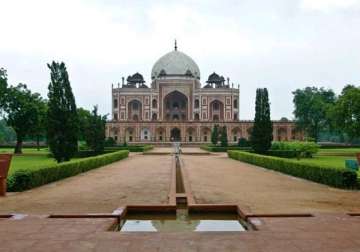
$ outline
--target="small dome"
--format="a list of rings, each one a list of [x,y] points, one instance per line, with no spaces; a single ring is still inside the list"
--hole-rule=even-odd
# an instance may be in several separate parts
[[[160,77],[171,76],[185,76],[190,77],[192,76],[200,80],[200,72],[199,68],[193,59],[187,55],[179,51],[175,47],[175,50],[166,54],[159,59],[154,65],[152,69],[151,76],[152,79]]]

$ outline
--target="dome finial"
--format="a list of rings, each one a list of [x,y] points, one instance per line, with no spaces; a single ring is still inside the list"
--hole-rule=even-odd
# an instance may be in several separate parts
[[[176,52],[177,50],[177,40],[175,38],[175,45],[174,48]]]

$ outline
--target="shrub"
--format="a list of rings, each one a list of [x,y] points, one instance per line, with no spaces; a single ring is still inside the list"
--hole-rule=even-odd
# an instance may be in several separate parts
[[[115,138],[109,137],[105,140],[105,147],[112,147],[116,145],[116,141],[113,139]]]
[[[311,164],[305,164],[300,161],[284,159],[283,158],[267,156],[252,153],[237,151],[228,151],[228,156],[231,158],[273,170],[277,171],[297,177],[306,179],[331,186],[342,188],[355,188],[358,184],[357,179],[357,175],[355,172],[342,168],[325,167]]]
[[[222,148],[223,147],[227,147],[228,145],[227,135],[227,131],[226,126],[223,126],[221,130],[220,140]]]
[[[26,190],[59,180],[85,172],[92,169],[97,168],[102,166],[128,157],[129,151],[124,150],[98,156],[85,158],[80,160],[72,161],[67,162],[45,167],[35,170],[27,169],[22,169],[17,171],[10,176],[8,180],[8,191],[22,191]]]
[[[270,150],[266,152],[266,155],[278,157],[287,158],[294,158],[298,157],[299,152],[295,150]]]
[[[236,150],[249,151],[252,149],[249,147],[244,147],[234,146],[230,146],[222,147],[224,146],[207,145],[204,145],[200,146],[201,149],[212,152],[227,152],[229,150]]]
[[[238,147],[250,147],[250,142],[245,138],[239,138],[238,143]]]
[[[127,150],[131,152],[145,152],[150,150],[154,148],[153,147],[152,145],[129,145],[125,146],[119,146],[109,147],[105,148],[105,151],[112,151],[123,150]]]
[[[318,152],[319,148],[319,145],[313,142],[295,141],[282,141],[278,142],[274,141],[272,144],[271,149],[273,151],[283,150],[284,151],[294,151],[299,153],[299,156],[304,157],[311,157]]]

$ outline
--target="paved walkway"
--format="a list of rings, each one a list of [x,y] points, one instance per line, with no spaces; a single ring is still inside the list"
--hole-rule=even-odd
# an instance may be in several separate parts
[[[115,223],[114,218],[106,218],[98,216],[94,218],[47,218],[46,214],[57,213],[111,213],[114,209],[127,204],[153,204],[166,203],[169,190],[172,155],[147,155],[135,154],[124,160],[92,171],[26,192],[13,194],[6,198],[0,198],[0,214],[15,212],[44,214],[40,216],[17,216],[13,218],[0,218],[0,251],[140,251],[207,251],[295,252],[316,251],[336,252],[360,252],[360,217],[348,215],[340,212],[360,210],[359,192],[341,190],[294,178],[227,158],[224,154],[202,156],[182,155],[183,160],[197,203],[237,203],[255,213],[323,212],[311,217],[297,217],[277,218],[271,217],[249,218],[257,229],[244,232],[205,232],[123,233],[109,231]],[[325,212],[338,212],[333,215]]]
[[[191,187],[197,203],[236,203],[245,210],[257,213],[271,213],[338,212],[360,212],[360,191],[343,190],[334,188],[293,177],[238,161],[230,159],[224,154],[217,155],[201,156],[192,156],[186,155],[182,156],[183,161],[191,183]]]
[[[321,251],[332,252],[360,252],[360,217],[352,217],[344,215],[322,215],[317,217],[299,218],[273,218],[251,219],[258,224],[258,231],[238,232],[182,232],[154,233],[150,232],[138,233],[124,233],[107,231],[115,221],[111,219],[54,219],[30,217],[20,220],[9,219],[0,222],[0,251],[18,252],[23,251],[65,251],[69,252],[76,251],[105,251],[138,252],[142,251],[151,252],[202,252],[239,251],[262,252],[317,252]]]
[[[171,156],[146,156],[139,154],[132,154],[127,159],[69,178],[24,192],[12,194],[10,192],[6,198],[0,197],[0,214],[14,213],[34,213],[38,214],[61,213],[110,213],[120,206],[124,206],[128,204],[154,204],[167,203],[167,199],[171,175]]]

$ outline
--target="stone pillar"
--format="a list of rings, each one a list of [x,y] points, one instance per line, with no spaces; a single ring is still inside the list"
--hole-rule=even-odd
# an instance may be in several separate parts
[[[288,141],[292,140],[292,130],[290,126],[288,124],[287,129],[287,139]]]
[[[276,125],[274,125],[273,128],[273,139],[274,141],[278,141],[278,129]]]

